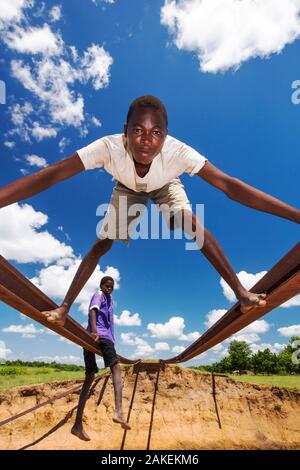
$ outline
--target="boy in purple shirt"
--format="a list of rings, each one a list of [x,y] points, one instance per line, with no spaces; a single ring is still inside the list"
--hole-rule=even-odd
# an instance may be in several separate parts
[[[87,330],[91,333],[95,341],[99,344],[99,348],[103,356],[105,367],[110,367],[112,374],[115,399],[115,412],[113,416],[113,421],[120,424],[125,429],[129,430],[130,426],[123,416],[122,407],[122,384],[121,371],[116,351],[114,345],[115,341],[114,334],[113,301],[111,296],[114,286],[114,279],[108,276],[101,278],[100,286],[100,290],[93,295],[89,307],[89,318]],[[83,412],[90,388],[93,382],[95,374],[99,371],[96,362],[95,354],[85,349],[83,349],[86,373],[86,377],[80,395],[75,423],[70,432],[83,440],[91,440],[83,428],[82,421]]]

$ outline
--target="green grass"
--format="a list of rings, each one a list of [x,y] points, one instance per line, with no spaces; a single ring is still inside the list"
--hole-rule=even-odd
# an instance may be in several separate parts
[[[262,384],[268,385],[276,387],[282,387],[287,388],[300,389],[300,375],[285,375],[287,376],[273,375],[268,376],[266,375],[254,375],[256,376],[245,375],[237,376],[230,374],[229,375],[232,379],[249,383]]]
[[[62,371],[49,367],[28,367],[0,366],[0,391],[8,390],[17,386],[50,382],[54,381],[75,380],[79,380],[84,379],[84,370],[80,371]]]

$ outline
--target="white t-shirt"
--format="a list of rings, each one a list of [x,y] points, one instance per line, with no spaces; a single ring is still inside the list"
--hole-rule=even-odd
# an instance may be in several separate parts
[[[201,155],[197,151],[171,136],[167,136],[161,152],[154,159],[147,174],[142,178],[137,175],[133,159],[131,155],[127,152],[124,146],[124,134],[116,134],[103,137],[93,142],[87,146],[77,151],[78,154],[86,170],[98,168],[102,167],[118,181],[128,188],[138,192],[142,191],[146,192],[150,192],[161,188],[175,178],[186,172],[191,176],[199,172],[206,162],[206,158]]]

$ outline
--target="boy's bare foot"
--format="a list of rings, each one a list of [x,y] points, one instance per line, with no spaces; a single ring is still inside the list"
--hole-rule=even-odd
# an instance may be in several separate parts
[[[117,423],[121,425],[123,429],[128,430],[132,429],[131,428],[130,426],[124,418],[123,416],[116,413],[115,413],[112,419],[113,421],[113,422]]]
[[[46,317],[49,322],[57,324],[61,326],[64,326],[68,312],[67,308],[63,306],[62,306],[58,308],[50,311],[46,311],[42,312]]]
[[[239,298],[240,304],[241,304],[240,309],[242,313],[247,313],[253,308],[258,306],[259,307],[264,307],[266,304],[266,294],[264,293],[258,294],[247,291],[244,291]]]
[[[90,441],[91,439],[88,435],[83,429],[82,427],[78,428],[80,427],[73,426],[71,430],[71,433],[76,436],[80,439],[84,441]]]

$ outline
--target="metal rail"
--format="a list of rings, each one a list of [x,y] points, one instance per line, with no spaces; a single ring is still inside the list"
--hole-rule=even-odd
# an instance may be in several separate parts
[[[254,285],[250,292],[258,293],[267,292],[267,303],[265,307],[253,307],[247,314],[240,312],[240,304],[236,303],[229,311],[191,345],[180,354],[169,359],[161,361],[170,364],[184,362],[204,352],[250,324],[256,320],[293,297],[300,293],[300,243],[297,243],[264,277]]]
[[[0,254],[0,300],[48,328],[84,348],[92,352],[101,356],[101,353],[92,336],[77,322],[70,316],[67,317],[65,325],[61,326],[54,323],[50,323],[41,312],[57,308],[58,306],[25,277],[4,258]],[[121,356],[118,356],[121,363],[126,364],[134,364],[136,361],[125,358]]]

